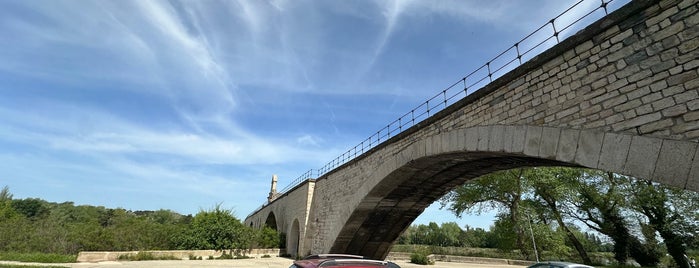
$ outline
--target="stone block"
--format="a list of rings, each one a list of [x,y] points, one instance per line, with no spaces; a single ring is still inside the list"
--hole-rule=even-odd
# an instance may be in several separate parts
[[[478,145],[477,150],[480,151],[488,151],[488,146],[490,135],[491,126],[482,126],[481,127],[477,127],[478,137]]]
[[[465,149],[464,146],[463,131],[464,133],[463,129],[456,129],[449,132],[449,144],[451,148],[455,151],[461,151]]]
[[[527,130],[527,126],[519,125],[514,127],[513,133],[512,146],[512,151],[510,152],[517,153],[521,153],[524,151],[526,134]]]
[[[574,162],[589,168],[597,168],[599,158],[604,136],[604,132],[594,131],[581,131],[575,158]]]
[[[693,159],[692,164],[688,178],[686,184],[684,188],[692,191],[699,192],[699,149],[695,154]]]
[[[559,142],[561,131],[559,128],[543,127],[540,143],[540,147],[538,155],[543,158],[548,158],[550,159],[555,158],[557,151],[557,147]]]
[[[514,136],[515,126],[509,125],[503,127],[503,151],[508,152],[513,152],[513,142]],[[699,114],[699,112],[696,113]]]
[[[655,138],[639,136],[633,136],[630,145],[626,163],[624,167],[624,174],[628,174],[635,177],[647,179],[650,179],[653,172],[655,170],[656,162],[662,144],[662,140]]]
[[[467,151],[477,151],[478,145],[478,128],[476,127],[473,127],[465,129],[464,135],[465,143],[465,147]]]
[[[580,133],[580,130],[570,129],[563,129],[560,134],[559,141],[557,148],[556,159],[561,161],[568,162],[572,162],[575,158],[576,151]]]
[[[525,138],[524,154],[530,156],[538,156],[541,140],[543,129],[542,127],[534,126],[527,126]]]
[[[662,118],[661,113],[657,112],[655,113],[647,114],[639,116],[630,120],[624,121],[616,124],[612,126],[612,127],[615,132],[619,132],[625,130],[660,120]]]
[[[607,133],[605,135],[598,165],[598,168],[606,171],[610,171],[620,173],[622,172],[625,164],[632,138],[632,136],[613,133]]]
[[[662,143],[655,170],[652,177],[653,181],[658,181],[664,184],[680,188],[684,188],[686,185],[687,179],[691,169],[692,161],[697,149],[697,143],[664,139]]]
[[[441,140],[439,138],[439,134],[435,134],[437,135],[431,135],[425,138],[424,137],[425,143],[425,155],[427,156],[434,155],[439,153],[439,147],[442,145],[440,144]]]
[[[501,125],[494,125],[496,126],[492,126],[490,134],[489,145],[489,151],[494,152],[500,152],[504,150],[504,131],[505,127]]]

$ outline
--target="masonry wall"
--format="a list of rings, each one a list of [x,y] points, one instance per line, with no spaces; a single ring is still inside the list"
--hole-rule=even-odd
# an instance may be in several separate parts
[[[306,229],[309,217],[308,217],[315,187],[315,181],[306,181],[285,194],[280,196],[254,214],[244,220],[245,225],[260,228],[264,227],[267,219],[272,212],[276,219],[277,230],[287,235],[287,243],[296,240],[291,238],[290,235],[299,235],[299,248],[304,248]],[[294,220],[299,221],[299,230],[292,230]],[[287,253],[295,256],[296,252],[288,252],[293,246],[287,245]]]
[[[341,230],[355,227],[347,225],[347,220],[360,205],[369,203],[367,193],[381,190],[376,188],[382,178],[379,174],[390,174],[395,156],[403,154],[405,149],[436,135],[477,126],[541,126],[552,127],[552,133],[538,133],[539,137],[549,134],[561,139],[565,129],[593,131],[600,133],[599,137],[593,136],[591,142],[602,144],[606,133],[623,134],[618,142],[642,151],[635,153],[656,155],[666,153],[676,155],[671,164],[683,166],[685,171],[694,166],[699,167],[697,144],[699,140],[699,100],[698,47],[699,19],[696,1],[650,1],[636,0],[527,63],[507,74],[480,91],[451,106],[423,123],[395,137],[371,151],[317,180],[311,208],[310,220],[304,249],[312,253],[325,253],[335,244],[353,238],[340,236]],[[633,143],[634,139],[622,137],[654,137],[662,139],[659,144]],[[667,170],[666,174],[682,177],[679,181],[696,182],[697,174],[672,174],[672,170]],[[663,163],[654,163],[647,173],[649,177],[656,173],[656,164],[662,169]],[[684,183],[685,187],[699,190],[699,185]],[[387,249],[394,241],[387,241],[379,250]],[[579,143],[579,137],[572,137],[570,142]],[[515,133],[496,132],[500,135],[515,135]],[[594,159],[594,168],[598,168],[599,159]],[[418,215],[402,215],[414,218]],[[488,131],[493,128],[481,128]]]

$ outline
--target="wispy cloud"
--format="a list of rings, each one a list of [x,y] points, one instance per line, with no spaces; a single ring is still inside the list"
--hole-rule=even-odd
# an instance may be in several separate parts
[[[467,72],[479,57],[498,54],[492,47],[512,45],[502,40],[516,40],[554,15],[549,12],[564,7],[569,1],[512,2],[507,0],[479,1],[288,1],[113,1],[75,2],[58,0],[49,2],[21,1],[0,3],[0,100],[0,159],[5,168],[0,177],[21,174],[22,181],[31,181],[74,192],[68,188],[94,181],[120,190],[109,198],[129,192],[156,193],[158,184],[178,192],[195,191],[194,200],[221,199],[221,191],[235,191],[245,183],[266,185],[269,174],[282,173],[281,181],[290,180],[309,169],[320,167],[355,144]],[[132,189],[127,184],[141,182],[147,184],[146,189]],[[244,195],[265,197],[263,192],[245,191]],[[490,31],[476,37],[464,35],[477,31]]]

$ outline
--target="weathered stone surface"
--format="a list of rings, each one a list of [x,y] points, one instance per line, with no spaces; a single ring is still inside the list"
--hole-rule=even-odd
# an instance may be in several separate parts
[[[686,142],[669,140],[664,140],[660,152],[654,173],[652,178],[655,180],[671,184],[672,185],[686,185],[687,178],[691,167],[692,161],[697,149],[697,146],[687,146]]]
[[[627,158],[627,162],[624,168],[624,174],[638,174],[634,176],[642,178],[650,178],[654,171],[662,143],[661,139],[637,136],[633,136]]]
[[[620,173],[623,172],[632,138],[632,136],[612,133],[607,133],[604,138],[603,144],[599,160],[598,168],[604,170],[616,172]]]
[[[538,156],[538,152],[539,152],[543,128],[542,127],[528,126],[527,128],[525,141],[524,154],[531,156]]]
[[[593,168],[597,168],[599,158],[601,149],[603,143],[604,133],[596,131],[582,131],[578,142],[578,146],[575,159],[574,161],[578,164],[588,167]]]

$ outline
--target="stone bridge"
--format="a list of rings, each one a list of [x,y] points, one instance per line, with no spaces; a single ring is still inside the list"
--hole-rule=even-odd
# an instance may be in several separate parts
[[[246,225],[258,227],[270,225],[287,235],[287,252],[293,255],[328,252],[356,254],[383,259],[399,236],[423,210],[453,188],[481,175],[500,170],[529,166],[573,166],[604,170],[656,181],[670,186],[699,191],[699,54],[697,48],[699,44],[699,3],[695,0],[635,0],[438,113],[341,166],[315,179],[310,179],[285,192],[245,219]]]

